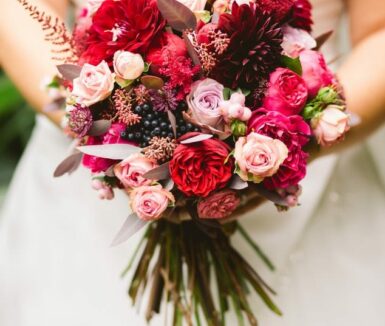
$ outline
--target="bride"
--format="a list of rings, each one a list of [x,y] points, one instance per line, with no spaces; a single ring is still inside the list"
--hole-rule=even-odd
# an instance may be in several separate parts
[[[314,0],[315,36],[333,29],[339,31],[342,16],[348,18],[353,49],[337,72],[346,92],[349,109],[361,117],[362,123],[351,131],[343,146],[356,144],[340,154],[321,158],[313,163],[303,186],[302,206],[285,213],[277,213],[272,204],[267,204],[247,214],[241,221],[253,237],[265,250],[276,264],[278,270],[271,274],[247,247],[235,239],[234,243],[279,293],[276,300],[284,313],[283,318],[272,315],[256,297],[252,302],[261,325],[347,326],[362,325],[383,325],[385,257],[385,166],[385,130],[379,128],[385,119],[385,2],[381,0]],[[60,115],[40,112],[31,141],[17,169],[4,206],[0,222],[0,326],[21,326],[146,325],[132,307],[126,294],[126,281],[119,278],[140,235],[117,248],[110,248],[109,243],[125,218],[128,210],[127,198],[119,194],[114,202],[101,202],[90,188],[88,172],[82,168],[69,178],[53,179],[52,174],[55,167],[65,156],[69,142],[53,124],[59,124]],[[23,10],[18,2],[8,0],[0,2],[0,59],[1,64],[31,104],[39,110],[47,100],[39,89],[40,79],[55,72],[51,61],[49,45],[44,42],[38,26]],[[68,6],[65,0],[34,0],[33,2],[48,13],[64,17]],[[328,58],[332,59],[342,54],[342,45],[346,39],[337,34],[324,49]],[[151,325],[163,325],[164,316],[157,316]],[[236,319],[231,316],[229,325],[236,325]]]

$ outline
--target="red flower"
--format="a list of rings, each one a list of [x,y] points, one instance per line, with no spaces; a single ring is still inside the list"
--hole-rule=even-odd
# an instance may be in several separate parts
[[[294,3],[292,14],[292,19],[290,23],[291,26],[303,29],[309,32],[311,32],[313,23],[312,16],[312,6],[309,0],[295,0]]]
[[[152,44],[158,42],[166,23],[159,11],[155,0],[122,0],[118,1],[112,0],[105,0],[94,16],[92,25],[89,31],[89,35],[86,42],[87,50],[82,54],[81,61],[96,64],[105,59],[110,65],[114,54],[117,50],[124,50],[144,55]]]
[[[305,122],[301,116],[295,115],[288,117],[276,111],[267,111],[263,108],[254,112],[252,117],[249,121],[248,132],[255,132],[272,138],[281,140],[289,148],[289,155],[278,171],[273,177],[265,179],[264,184],[269,190],[282,189],[286,189],[287,187],[296,185],[306,176],[306,170],[308,154],[302,150],[303,146],[307,144],[310,138],[311,132],[309,125]]]
[[[177,146],[170,164],[170,172],[172,178],[179,190],[188,196],[192,196],[207,197],[212,191],[224,188],[232,176],[233,166],[233,162],[231,159],[225,162],[230,152],[230,148],[227,144],[220,140],[213,138],[204,141],[185,145],[181,144]],[[200,133],[188,133],[180,139],[188,139]]]
[[[289,14],[293,6],[293,0],[258,0],[256,3],[262,10],[275,15],[276,19],[281,20],[283,20],[288,17]]]

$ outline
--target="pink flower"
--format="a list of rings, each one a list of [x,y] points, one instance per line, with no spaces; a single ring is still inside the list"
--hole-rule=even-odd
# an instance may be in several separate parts
[[[330,146],[340,141],[344,136],[346,132],[350,129],[349,120],[349,116],[344,112],[334,105],[329,105],[327,108],[314,118],[311,120],[311,124],[313,131],[318,143],[322,146]]]
[[[133,154],[115,166],[114,169],[115,176],[119,179],[125,188],[135,188],[143,186],[148,186],[154,181],[143,177],[144,174],[158,166],[154,161],[148,158],[143,155],[138,153],[139,154]]]
[[[271,177],[264,180],[264,184],[268,189],[272,190],[280,188],[284,189],[296,185],[305,177],[306,173],[307,160],[308,154],[303,151],[303,147],[308,143],[311,135],[311,131],[309,126],[300,115],[287,116],[275,111],[270,111],[262,108],[254,112],[248,123],[248,131],[258,133],[272,138],[281,140],[287,147],[289,151],[288,156],[282,164],[276,174]]]
[[[307,88],[303,79],[291,70],[284,68],[277,68],[270,76],[269,84],[263,106],[268,110],[277,111],[289,116],[298,114],[305,106],[308,96]]]
[[[122,123],[113,123],[107,132],[103,137],[102,143],[105,144],[127,143],[132,143],[121,138],[121,133],[126,130],[126,125]]]
[[[192,11],[203,11],[205,7],[207,0],[176,0],[181,3],[187,7]]]
[[[122,79],[127,80],[134,80],[141,76],[145,68],[145,64],[141,55],[132,53],[128,51],[117,51],[114,56],[113,63],[114,69],[116,76]]]
[[[175,199],[172,193],[164,189],[163,189],[161,185],[157,185],[155,186],[143,186],[135,189],[130,193],[131,203],[131,207],[134,213],[136,213],[140,219],[147,221],[156,220],[160,218],[170,204],[175,204]]]
[[[207,78],[205,79],[194,82],[191,88],[191,91],[186,100],[191,114],[194,119],[200,123],[217,129],[222,130],[223,121],[220,108],[220,103],[224,101],[223,94],[224,86],[212,79]]]
[[[213,12],[218,15],[225,13],[230,7],[230,0],[216,0],[213,5]]]
[[[302,77],[308,89],[309,96],[312,98],[316,96],[319,90],[323,87],[328,86],[334,83],[334,77],[333,73],[329,70],[327,66],[324,58],[322,54],[318,52],[310,50],[305,50],[300,53],[300,59],[302,66],[303,74],[302,72]]]
[[[273,176],[288,156],[288,149],[282,141],[275,139],[253,132],[247,135],[247,137],[240,137],[235,145],[234,157],[237,165],[236,173],[245,181],[252,181],[255,183],[259,183],[267,177]]]
[[[249,108],[245,106],[245,96],[241,93],[233,93],[228,101],[221,102],[220,106],[220,110],[223,117],[226,122],[230,122],[234,120],[247,121],[250,119],[252,111]]]
[[[221,219],[230,216],[239,205],[240,203],[240,199],[236,192],[232,190],[226,189],[214,193],[207,197],[199,200],[197,207],[198,212],[198,216],[202,219]]]
[[[92,182],[92,186],[94,190],[98,191],[99,198],[103,200],[112,200],[114,197],[114,192],[112,188],[106,183],[101,180],[97,179],[94,179]]]
[[[287,25],[283,27],[284,36],[282,44],[281,44],[284,51],[284,54],[293,58],[297,58],[302,50],[310,50],[316,47],[317,44],[315,40],[308,32],[304,30],[291,27]]]
[[[106,62],[102,61],[99,65],[95,66],[89,64],[85,64],[82,68],[80,76],[73,81],[73,89],[72,94],[76,97],[78,102],[86,106],[90,106],[107,98],[111,93],[114,87],[114,74],[112,74]]]

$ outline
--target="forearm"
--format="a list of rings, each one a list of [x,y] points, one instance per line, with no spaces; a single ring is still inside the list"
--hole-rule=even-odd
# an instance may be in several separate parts
[[[19,89],[28,102],[40,113],[45,105],[49,100],[44,91],[40,89],[41,82],[45,76],[49,76],[55,73],[55,64],[51,58],[52,56],[50,44],[44,41],[44,36],[40,26],[36,21],[32,19],[19,3],[15,0],[1,1],[0,6],[0,11],[2,15],[0,22],[0,61],[3,68]],[[31,3],[36,5],[43,11],[55,17],[60,14],[53,10],[43,1],[36,0]],[[59,112],[42,112],[58,125],[62,114]]]

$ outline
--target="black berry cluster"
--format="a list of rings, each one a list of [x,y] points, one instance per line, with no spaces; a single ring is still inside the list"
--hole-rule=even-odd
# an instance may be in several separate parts
[[[150,140],[154,137],[164,137],[175,138],[171,124],[168,118],[167,113],[154,111],[151,104],[147,103],[142,105],[138,105],[134,108],[134,112],[142,117],[141,122],[133,126],[129,127],[126,131],[122,132],[121,137],[128,140],[137,142],[141,148],[148,147]],[[200,131],[197,127],[185,121],[182,116],[182,112],[185,107],[184,102],[177,110],[173,112],[176,118],[177,128],[177,138],[188,132],[195,131]]]

